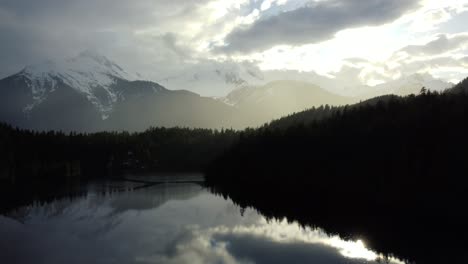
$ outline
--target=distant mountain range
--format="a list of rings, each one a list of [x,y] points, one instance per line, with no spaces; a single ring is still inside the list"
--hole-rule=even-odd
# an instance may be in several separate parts
[[[391,94],[402,96],[413,94],[418,94],[422,87],[434,91],[440,91],[444,90],[453,86],[453,84],[436,79],[432,75],[425,73],[427,74],[415,74],[403,77],[402,78],[374,86],[359,86],[354,88],[353,91],[347,91],[350,92],[354,92],[355,96],[361,99],[368,99],[373,97]]]
[[[48,62],[26,67],[18,73],[0,80],[0,120],[20,127],[41,130],[88,131],[111,130],[143,130],[151,126],[174,126],[220,128],[241,128],[258,126],[275,118],[325,104],[334,105],[342,105],[354,103],[374,96],[391,93],[401,95],[416,93],[424,86],[430,89],[440,90],[452,86],[427,75],[416,75],[374,87],[360,87],[360,96],[355,97],[339,95],[331,92],[330,87],[323,88],[309,82],[282,80],[268,82],[270,74],[264,74],[247,68],[227,69],[216,69],[212,71],[188,74],[162,80],[162,84],[186,84],[188,89],[193,88],[190,83],[202,84],[213,78],[234,88],[227,96],[218,98],[204,97],[186,90],[170,90],[155,82],[138,80],[138,76],[125,71],[121,66],[105,57],[87,50],[72,58],[57,62]],[[316,80],[324,86],[332,85],[316,77]]]
[[[344,105],[354,103],[358,101],[356,98],[346,97],[331,93],[313,84],[299,81],[274,81],[261,86],[253,87],[244,87],[235,90],[222,99],[225,103],[231,105],[241,113],[241,119],[235,121],[246,126],[256,126],[282,116],[325,104],[334,105]]]
[[[194,93],[187,91],[171,91],[154,82],[137,80],[118,65],[105,57],[91,52],[84,52],[73,58],[58,62],[49,62],[38,65],[26,67],[21,71],[0,81],[0,120],[22,127],[43,130],[47,129],[87,131],[110,130],[143,130],[153,125],[162,126],[191,126],[212,127],[223,126],[223,118],[230,115],[232,111],[231,107],[211,98],[204,98]]]
[[[247,86],[263,85],[267,80],[262,71],[250,65],[240,64],[215,63],[209,64],[203,66],[205,67],[198,67],[194,66],[187,69],[182,69],[177,74],[156,78],[155,81],[169,89],[174,90],[187,89],[193,92],[212,95],[223,96],[225,95],[234,89]]]

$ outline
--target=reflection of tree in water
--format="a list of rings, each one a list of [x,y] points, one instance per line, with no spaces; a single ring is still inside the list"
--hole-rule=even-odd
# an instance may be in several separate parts
[[[327,118],[317,122],[313,117],[317,110],[310,110],[275,122],[275,126],[266,126],[250,133],[242,134],[238,143],[218,159],[210,168],[207,175],[207,184],[243,207],[252,206],[268,217],[296,220],[306,225],[319,226],[344,236],[363,236],[375,250],[389,252],[424,263],[468,263],[465,247],[459,240],[468,236],[466,213],[461,209],[466,207],[468,191],[466,181],[468,169],[467,156],[468,142],[466,138],[468,131],[468,79],[460,85],[460,95],[455,89],[442,94],[422,90],[420,95],[404,97],[387,97],[355,106],[342,108]]]
[[[72,209],[71,205],[82,199],[86,199],[86,193],[70,193],[65,196],[57,196],[43,197],[39,196],[29,198],[32,200],[28,205],[19,207],[8,211],[5,215],[18,221],[22,222],[26,222],[33,217],[50,218],[61,216],[66,214],[70,214]]]
[[[112,209],[112,214],[119,214],[131,210],[135,210],[140,211],[153,209],[158,207],[171,200],[188,200],[194,197],[200,193],[202,189],[201,185],[189,184],[163,184],[159,184],[133,192],[126,192],[118,194],[110,200],[110,206]]]
[[[17,210],[18,215],[23,215],[26,221],[24,226],[16,225],[15,230],[8,236],[17,240],[26,241],[35,248],[40,248],[39,252],[32,250],[21,242],[8,247],[16,250],[16,256],[27,252],[26,260],[19,263],[30,263],[38,256],[47,259],[47,263],[63,263],[60,258],[67,258],[80,248],[80,256],[73,257],[89,260],[75,263],[108,263],[109,258],[121,263],[137,263],[137,257],[142,257],[152,263],[191,263],[194,255],[204,261],[198,263],[241,263],[245,258],[257,263],[284,263],[291,258],[300,260],[304,263],[325,260],[324,264],[333,263],[375,263],[362,261],[358,258],[348,260],[341,252],[342,247],[325,243],[329,236],[319,231],[302,229],[299,225],[283,222],[267,221],[251,209],[246,209],[244,217],[240,216],[238,207],[231,202],[203,191],[201,186],[190,184],[163,184],[135,191],[113,191],[101,192],[109,186],[121,190],[123,185],[113,182],[95,186],[86,194],[72,199],[68,197],[44,204],[37,203]],[[60,248],[59,252],[50,253],[51,245]],[[167,201],[181,201],[167,206],[163,206]],[[0,228],[8,229],[8,226],[0,224]]]
[[[134,210],[138,211],[154,209],[171,200],[187,200],[194,197],[199,194],[202,189],[201,185],[191,184],[158,184],[147,188],[139,189],[134,191],[126,188],[122,189],[122,184],[117,183],[114,187],[119,187],[114,189],[105,188],[109,185],[103,185],[100,192],[90,191],[86,193],[70,194],[62,198],[46,199],[40,199],[36,200],[29,205],[18,208],[9,212],[7,216],[23,223],[40,220],[62,219],[70,222],[95,221],[100,217],[106,219],[95,232],[99,233],[106,232],[112,229],[120,223],[119,216],[129,211]]]

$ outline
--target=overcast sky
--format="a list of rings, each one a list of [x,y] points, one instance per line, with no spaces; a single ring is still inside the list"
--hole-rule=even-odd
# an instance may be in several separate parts
[[[15,73],[26,65],[47,59],[55,59],[73,56],[86,49],[95,50],[115,60],[125,68],[140,73],[147,78],[156,80],[165,76],[176,75],[181,69],[197,67],[202,68],[214,61],[230,64],[240,62],[247,62],[258,66],[263,70],[285,70],[310,71],[329,76],[349,74],[348,78],[367,84],[376,84],[418,72],[426,72],[448,81],[457,81],[468,75],[468,0],[169,0],[0,0],[0,78]]]

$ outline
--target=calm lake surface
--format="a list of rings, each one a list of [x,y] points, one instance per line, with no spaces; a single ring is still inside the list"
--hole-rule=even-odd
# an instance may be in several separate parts
[[[143,179],[153,184],[138,182],[144,178],[132,177],[132,181],[114,181],[89,183],[82,187],[77,195],[70,196],[45,203],[37,201],[0,216],[0,263],[137,263],[318,263],[322,264],[335,263],[387,263],[381,260],[379,255],[366,248],[364,240],[348,241],[328,235],[320,229],[302,228],[296,223],[288,223],[284,221],[268,221],[253,209],[242,210],[231,201],[215,195],[196,183],[204,181],[201,175],[181,175],[175,178],[158,175]],[[402,260],[390,259],[388,263],[404,263]]]

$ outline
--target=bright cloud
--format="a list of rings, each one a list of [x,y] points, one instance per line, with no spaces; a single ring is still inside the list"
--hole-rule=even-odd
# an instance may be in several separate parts
[[[250,63],[265,71],[277,70],[315,73],[335,78],[348,78],[346,82],[361,84],[375,84],[423,71],[448,81],[456,81],[464,77],[468,52],[464,27],[467,23],[468,0],[230,0],[177,0],[167,1],[85,0],[79,1],[65,0],[2,0],[0,4],[0,36],[2,42],[0,68],[1,78],[18,71],[27,64],[31,64],[41,60],[72,56],[86,49],[94,49],[114,59],[131,71],[142,73],[145,78],[157,81],[169,77],[178,75],[191,69],[210,70],[216,65],[239,63]],[[220,94],[216,87],[208,85],[202,92],[207,95]]]
[[[356,264],[365,262],[371,264],[384,262],[391,264],[403,264],[404,262],[394,258],[383,259],[385,258],[368,249],[361,240],[353,241],[344,240],[336,236],[329,236],[319,229],[302,228],[296,223],[290,224],[285,221],[271,221],[267,223],[265,219],[261,219],[257,224],[249,225],[240,225],[232,227],[219,226],[207,229],[201,229],[197,227],[192,227],[185,230],[185,235],[180,237],[174,244],[174,248],[168,249],[172,254],[164,256],[157,256],[153,259],[147,260],[152,262],[156,260],[168,263],[240,263],[244,264],[253,263],[286,263],[295,256],[301,256],[301,261],[305,263],[312,263],[317,262],[326,264],[330,263],[343,263]]]

